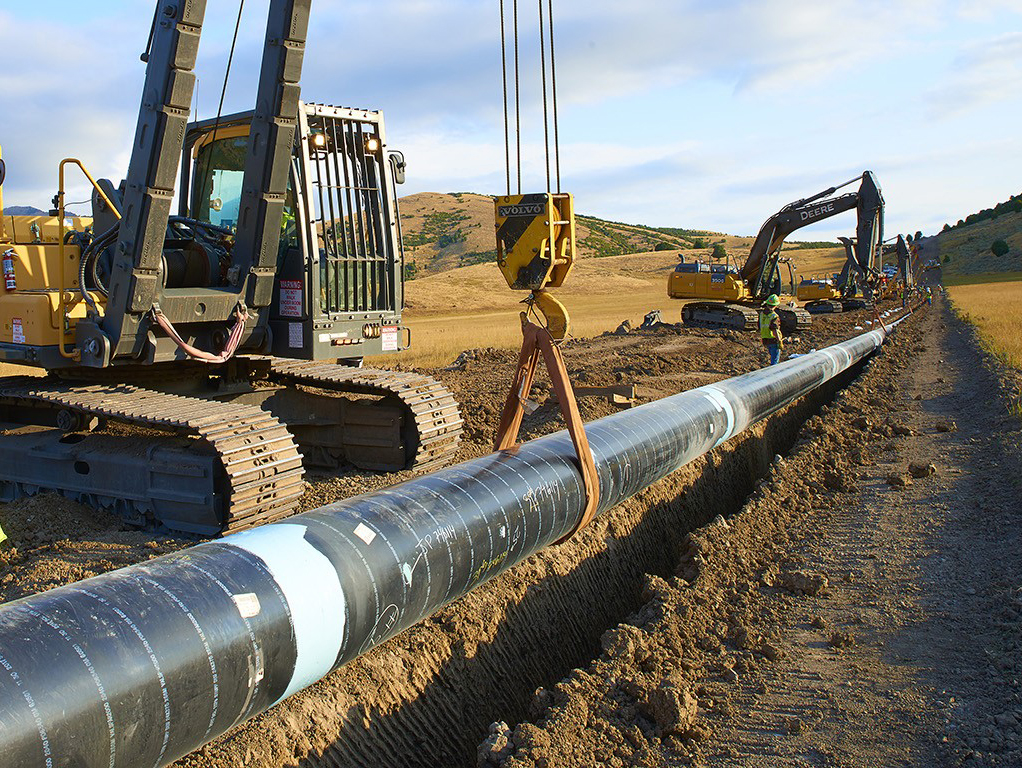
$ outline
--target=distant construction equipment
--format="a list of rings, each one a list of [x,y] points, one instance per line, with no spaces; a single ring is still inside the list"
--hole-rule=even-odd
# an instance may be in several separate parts
[[[784,294],[779,265],[786,264],[793,285],[795,276],[790,263],[780,257],[783,241],[794,231],[852,209],[858,210],[858,235],[863,247],[857,248],[847,268],[849,276],[861,274],[863,283],[871,272],[883,230],[883,198],[873,172],[865,171],[861,176],[785,206],[762,225],[745,263],[741,268],[692,262],[680,263],[669,277],[668,296],[678,299],[692,299],[681,309],[684,324],[751,330],[757,326],[756,309],[769,294]],[[810,325],[811,315],[792,301],[777,308],[784,334],[791,334]],[[825,281],[807,284],[807,288],[822,294],[809,298],[812,306],[840,297],[841,293]],[[859,191],[830,198],[835,191],[861,180]],[[828,311],[840,310],[840,304],[828,306]],[[792,285],[789,296],[798,290]]]

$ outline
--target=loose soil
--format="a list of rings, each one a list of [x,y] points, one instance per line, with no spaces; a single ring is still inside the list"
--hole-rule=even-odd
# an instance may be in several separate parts
[[[803,765],[933,764],[966,759],[1005,766],[1014,762],[1019,652],[1014,643],[1022,613],[1010,518],[1018,492],[1018,424],[999,403],[1000,390],[957,321],[940,304],[908,321],[861,377],[827,406],[833,387],[806,399],[610,512],[572,540],[529,560],[317,684],[183,760],[178,766],[480,765]],[[0,553],[0,599],[9,600],[194,544],[156,531],[125,530],[117,520],[49,494],[0,505],[0,521],[15,545]],[[564,351],[573,379],[586,386],[635,383],[641,402],[751,370],[765,362],[758,341],[744,334],[663,327],[569,343]],[[474,350],[451,370],[431,371],[458,395],[467,424],[462,459],[487,453],[516,357],[508,351]],[[350,471],[311,478],[304,510],[407,477]],[[853,335],[867,322],[863,312],[814,319],[814,328],[788,350],[801,353]],[[525,421],[526,439],[561,428],[555,405],[546,404]],[[581,403],[585,419],[599,418],[615,407],[588,397]]]
[[[685,765],[753,766],[1022,765],[1021,647],[1022,590],[1017,530],[1022,452],[1019,420],[1011,415],[996,366],[983,359],[970,332],[941,303],[902,329],[865,374],[806,424],[791,454],[776,459],[768,477],[739,512],[691,533],[673,576],[649,576],[642,608],[603,636],[601,656],[537,696],[534,716],[514,726],[496,722],[479,750],[479,765],[513,767],[563,765],[652,766]]]

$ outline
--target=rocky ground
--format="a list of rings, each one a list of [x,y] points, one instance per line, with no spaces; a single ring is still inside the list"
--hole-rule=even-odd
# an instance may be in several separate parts
[[[609,765],[845,765],[1018,764],[1022,716],[1018,695],[1022,595],[1012,518],[1019,492],[1019,420],[1009,412],[1002,373],[985,366],[965,330],[940,304],[908,321],[858,380],[821,410],[817,400],[798,404],[604,516],[570,542],[538,555],[290,700],[179,762],[182,767],[384,765],[512,766]],[[15,544],[0,553],[0,599],[9,600],[192,544],[154,531],[134,531],[69,501],[48,495],[0,505],[0,522]],[[664,327],[569,343],[564,353],[574,379],[585,386],[633,382],[644,401],[762,366],[762,348],[748,335]],[[433,372],[459,396],[467,423],[462,459],[487,452],[516,356],[506,352],[478,349],[451,369]],[[353,471],[312,478],[304,508],[394,482],[395,477]],[[803,352],[856,334],[868,318],[856,313],[822,318],[788,351]],[[559,428],[555,406],[547,404],[525,422],[526,438]],[[609,413],[615,407],[596,398],[581,403],[587,420]]]

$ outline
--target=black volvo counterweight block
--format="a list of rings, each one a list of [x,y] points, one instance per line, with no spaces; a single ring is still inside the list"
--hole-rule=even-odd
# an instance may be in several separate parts
[[[572,531],[585,505],[582,481],[569,437],[565,431],[526,443],[514,452],[497,453],[272,524],[0,606],[0,764],[24,768],[60,766],[126,768],[166,765],[315,681]],[[885,330],[876,330],[785,363],[689,391],[601,419],[586,426],[599,477],[601,514],[870,356],[884,342]]]

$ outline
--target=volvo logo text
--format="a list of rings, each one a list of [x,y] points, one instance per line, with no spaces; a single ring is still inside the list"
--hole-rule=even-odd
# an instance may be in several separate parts
[[[520,217],[527,216],[531,217],[545,214],[545,206],[541,204],[520,204],[518,205],[500,206],[498,212],[501,217]]]

